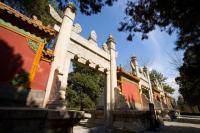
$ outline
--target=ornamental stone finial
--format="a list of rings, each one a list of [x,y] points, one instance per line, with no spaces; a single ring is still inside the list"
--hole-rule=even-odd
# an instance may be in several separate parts
[[[111,50],[111,49],[115,50],[115,44],[116,46],[115,40],[114,40],[112,35],[110,33],[109,36],[106,43],[107,43],[108,49]]]
[[[145,65],[143,68],[144,73],[145,72],[147,72],[147,67]]]
[[[95,31],[93,29],[90,33],[90,35],[88,39],[90,43],[96,45],[97,47],[97,36]]]
[[[64,16],[66,16],[72,20],[74,20],[76,11],[76,8],[74,4],[70,2],[69,2],[64,13]]]
[[[74,32],[79,34],[80,32],[81,34],[82,29],[81,25],[77,23],[75,24],[74,24],[72,29]]]
[[[95,31],[93,29],[90,33],[89,40],[91,40],[95,42],[97,42],[97,36]]]
[[[67,5],[67,8],[69,8],[75,13],[76,12],[76,8],[73,2],[69,2]]]
[[[133,55],[131,58],[131,61],[136,61],[137,59],[137,57]]]
[[[115,43],[115,41],[112,35],[113,34],[109,34],[109,36],[107,40],[107,43],[111,42]]]

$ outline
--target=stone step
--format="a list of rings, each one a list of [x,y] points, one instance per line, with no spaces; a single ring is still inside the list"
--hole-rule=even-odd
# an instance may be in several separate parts
[[[73,129],[73,133],[106,133],[105,127],[103,126],[99,126],[90,128],[83,126],[77,125],[79,126],[75,126]]]
[[[90,127],[100,126],[104,126],[105,122],[104,119],[82,119],[79,123],[79,125]]]

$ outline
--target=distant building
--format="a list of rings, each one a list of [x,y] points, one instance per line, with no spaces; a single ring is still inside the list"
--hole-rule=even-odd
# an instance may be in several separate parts
[[[153,103],[156,110],[172,110],[173,108],[172,104],[174,99],[165,92],[164,91],[162,85],[159,84],[156,78],[154,79],[150,79],[149,72],[149,70],[145,66],[142,68],[139,67],[137,61],[136,57],[132,56],[131,59],[130,63],[131,67],[131,72],[126,72],[122,67],[118,67],[117,72],[118,86],[120,89],[121,95],[123,95],[130,109],[131,108],[137,110],[148,110],[149,108],[149,103]]]
[[[149,104],[152,100],[153,99],[151,89],[151,83],[149,77],[149,73],[146,67],[142,68],[139,68],[138,65],[136,58],[137,57],[132,57],[130,63],[132,69],[131,72],[125,72],[123,68],[122,67],[118,67],[117,71],[118,85],[121,90],[121,91],[130,107],[137,110],[148,110],[149,108]]]
[[[119,86],[120,90],[121,93],[124,97],[127,104],[129,108],[139,110],[143,110],[143,105],[140,87],[139,86],[139,80],[141,80],[137,77],[131,74],[124,71],[122,67],[118,67],[117,72],[118,88]],[[119,103],[117,97],[116,99],[116,103]]]
[[[153,96],[154,102],[154,106],[156,110],[172,110],[173,108],[172,104],[174,99],[170,96],[169,95],[168,93],[163,90],[163,86],[160,84],[156,78],[152,78],[154,79],[151,79],[152,86]]]

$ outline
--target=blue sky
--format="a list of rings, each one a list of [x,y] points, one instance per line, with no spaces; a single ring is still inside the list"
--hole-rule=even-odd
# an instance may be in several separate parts
[[[174,65],[170,63],[172,59],[170,58],[177,58],[182,59],[182,52],[174,52],[176,36],[174,33],[171,37],[166,32],[161,32],[158,28],[150,33],[149,34],[149,39],[142,41],[139,34],[135,36],[132,42],[127,41],[126,38],[128,34],[122,32],[118,32],[117,29],[119,26],[119,22],[123,19],[124,15],[123,11],[124,11],[126,0],[116,2],[113,7],[104,7],[101,13],[96,15],[89,16],[85,16],[78,12],[76,17],[75,22],[79,23],[83,29],[81,35],[88,39],[90,31],[95,30],[97,34],[97,41],[100,48],[104,42],[105,43],[109,34],[112,34],[117,44],[117,50],[118,54],[117,63],[119,66],[120,64],[126,68],[128,68],[130,57],[133,55],[137,56],[138,61],[140,66],[145,65],[151,69],[155,69],[164,74],[164,76],[168,77],[168,83],[177,89],[179,87],[175,83],[174,78],[179,75],[177,70],[176,70]],[[174,95],[176,97],[178,93],[176,91]]]

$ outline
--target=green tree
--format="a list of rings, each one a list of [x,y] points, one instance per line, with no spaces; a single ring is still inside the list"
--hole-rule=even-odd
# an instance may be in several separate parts
[[[72,108],[76,108],[80,107],[81,109],[85,108],[90,109],[94,108],[101,93],[102,93],[104,85],[104,78],[103,74],[99,73],[93,69],[87,67],[81,64],[77,63],[73,63],[73,72],[69,73],[68,82],[68,86],[66,92],[67,93],[66,95],[68,102],[68,106]]]
[[[163,86],[163,90],[168,93],[173,94],[175,90],[175,89],[168,85],[169,84],[164,83]]]
[[[199,45],[200,28],[200,13],[199,15],[200,9],[200,4],[198,0],[164,0],[137,0],[135,1],[129,1],[125,10],[126,17],[125,17],[124,21],[121,22],[120,25],[119,31],[122,31],[129,32],[129,36],[127,38],[128,40],[132,40],[132,38],[136,32],[142,33],[142,39],[148,38],[148,33],[158,27],[163,31],[165,31],[171,35],[175,30],[177,32],[178,38],[176,43],[176,47],[177,49],[189,47],[191,45]]]
[[[184,56],[184,61],[183,65],[179,68],[180,76],[176,78],[176,80],[179,85],[179,91],[182,95],[185,101],[187,101],[188,104],[193,105],[200,105],[200,70],[199,72],[200,64],[200,47],[198,46],[193,46],[189,48],[188,48],[185,53]]]
[[[182,96],[178,96],[177,104],[178,108],[182,111],[184,111],[184,104],[185,104],[184,100]]]
[[[160,84],[163,84],[167,79],[168,78],[164,77],[164,75],[156,70],[153,69],[150,73],[150,78],[152,79],[156,78]]]
[[[175,89],[171,87],[171,86],[166,83],[167,78],[161,73],[156,70],[153,69],[150,73],[150,77],[152,80],[157,79],[160,85],[161,84],[163,86],[163,90],[168,93],[173,94],[175,90]]]

